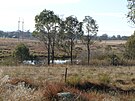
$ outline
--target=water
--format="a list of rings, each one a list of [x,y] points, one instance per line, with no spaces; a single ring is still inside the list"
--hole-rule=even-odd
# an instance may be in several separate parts
[[[70,62],[70,60],[54,60],[54,64],[65,64]],[[52,63],[52,59],[50,62]]]
[[[30,65],[42,64],[43,62],[42,61],[32,60],[34,61],[30,60],[25,60],[24,59],[23,64]],[[54,64],[64,64],[72,62],[70,61],[72,60],[54,60]],[[72,61],[75,62],[76,62],[76,64],[80,61],[76,60]],[[52,60],[49,62],[52,63]]]

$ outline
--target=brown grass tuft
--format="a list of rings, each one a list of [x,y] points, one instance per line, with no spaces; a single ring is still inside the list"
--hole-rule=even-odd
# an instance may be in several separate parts
[[[38,87],[39,86],[35,85],[33,81],[29,79],[25,78],[13,78],[6,83],[8,83],[14,85],[18,85],[20,83],[24,83],[24,85],[25,87],[33,89],[33,88],[37,89]]]

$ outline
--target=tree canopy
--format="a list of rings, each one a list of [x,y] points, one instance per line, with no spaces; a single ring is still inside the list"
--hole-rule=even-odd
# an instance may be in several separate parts
[[[83,24],[86,24],[85,28],[86,28],[85,32],[89,35],[96,34],[98,30],[98,27],[95,20],[91,17],[90,16],[86,16],[84,20],[81,22],[78,20],[76,16],[72,15],[65,18],[65,20],[59,18],[53,11],[48,10],[44,9],[40,14],[35,16],[35,31],[33,33],[34,36],[36,37],[45,44],[48,50],[48,66],[50,63],[51,58],[52,60],[52,64],[55,56],[55,51],[56,47],[61,50],[64,50],[69,56],[70,54],[71,59],[71,63],[72,65],[73,55],[73,51],[75,51],[75,40],[82,39],[79,37],[82,37],[84,33],[83,26]]]
[[[135,23],[135,0],[127,0],[128,2],[127,8],[128,6],[129,11],[127,15],[128,19],[129,17],[129,22],[133,23],[134,25]]]
[[[85,16],[85,18],[83,20],[83,25],[84,31],[87,35],[86,39],[85,37],[84,39],[86,43],[87,47],[88,63],[89,66],[90,56],[90,46],[92,43],[92,37],[96,35],[98,31],[98,25],[97,25],[95,20],[91,17],[89,16]]]
[[[46,44],[44,45],[48,45],[46,47],[48,50],[48,65],[50,64],[51,56],[53,57],[52,61],[53,59],[54,61],[54,45],[56,44],[54,44],[56,36],[57,30],[58,32],[57,28],[59,24],[59,20],[60,20],[58,16],[54,14],[54,12],[49,10],[45,10],[47,9],[43,10],[40,14],[35,16],[35,28],[36,28],[34,32],[33,31],[33,35],[37,37],[40,40]],[[52,51],[52,56],[51,54]],[[51,47],[52,45],[52,49]]]

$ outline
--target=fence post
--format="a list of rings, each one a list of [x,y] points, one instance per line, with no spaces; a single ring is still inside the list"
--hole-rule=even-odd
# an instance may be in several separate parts
[[[67,69],[69,68],[66,68],[65,73],[65,84],[67,80]]]

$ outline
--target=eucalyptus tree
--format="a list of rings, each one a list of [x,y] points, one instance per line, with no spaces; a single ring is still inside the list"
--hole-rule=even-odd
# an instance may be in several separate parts
[[[98,30],[98,25],[97,25],[95,20],[91,17],[89,16],[85,16],[84,20],[83,18],[83,23],[84,33],[87,34],[86,39],[85,37],[85,42],[87,46],[87,53],[88,57],[87,55],[88,59],[88,64],[89,66],[90,56],[90,52],[91,54],[90,50],[90,46],[92,43],[92,38],[97,34]]]
[[[70,43],[67,37],[66,29],[65,24],[65,22],[62,18],[60,21],[60,26],[59,33],[57,35],[57,39],[56,43],[57,41],[56,47],[57,47],[59,51],[63,52],[66,56],[70,56]]]
[[[66,36],[69,43],[70,41],[70,50],[71,64],[73,64],[73,50],[75,43],[74,45],[74,41],[77,37],[82,35],[83,34],[82,31],[82,23],[78,21],[77,17],[74,16],[70,16],[66,18],[65,23],[65,28]]]
[[[131,23],[135,24],[135,0],[126,0],[128,1],[128,5],[127,6],[129,10],[128,14],[127,15],[128,19],[129,17],[129,22],[133,22]]]
[[[44,9],[46,10],[43,10],[40,14],[35,16],[35,31],[33,33],[34,36],[36,37],[45,44],[48,51],[48,65],[50,65],[51,53],[51,48],[52,50],[52,55],[54,60],[54,48],[55,42],[54,44],[55,40],[56,34],[59,21],[59,17],[56,15],[55,15],[53,11],[48,10]],[[52,49],[51,47],[52,45]]]
[[[55,50],[55,45],[58,39],[58,35],[60,30],[59,31],[60,27],[60,18],[56,15],[53,16],[54,23],[53,21],[54,25],[52,28],[51,37],[51,42],[52,56],[52,65],[54,63],[54,59],[55,53],[54,54]]]

